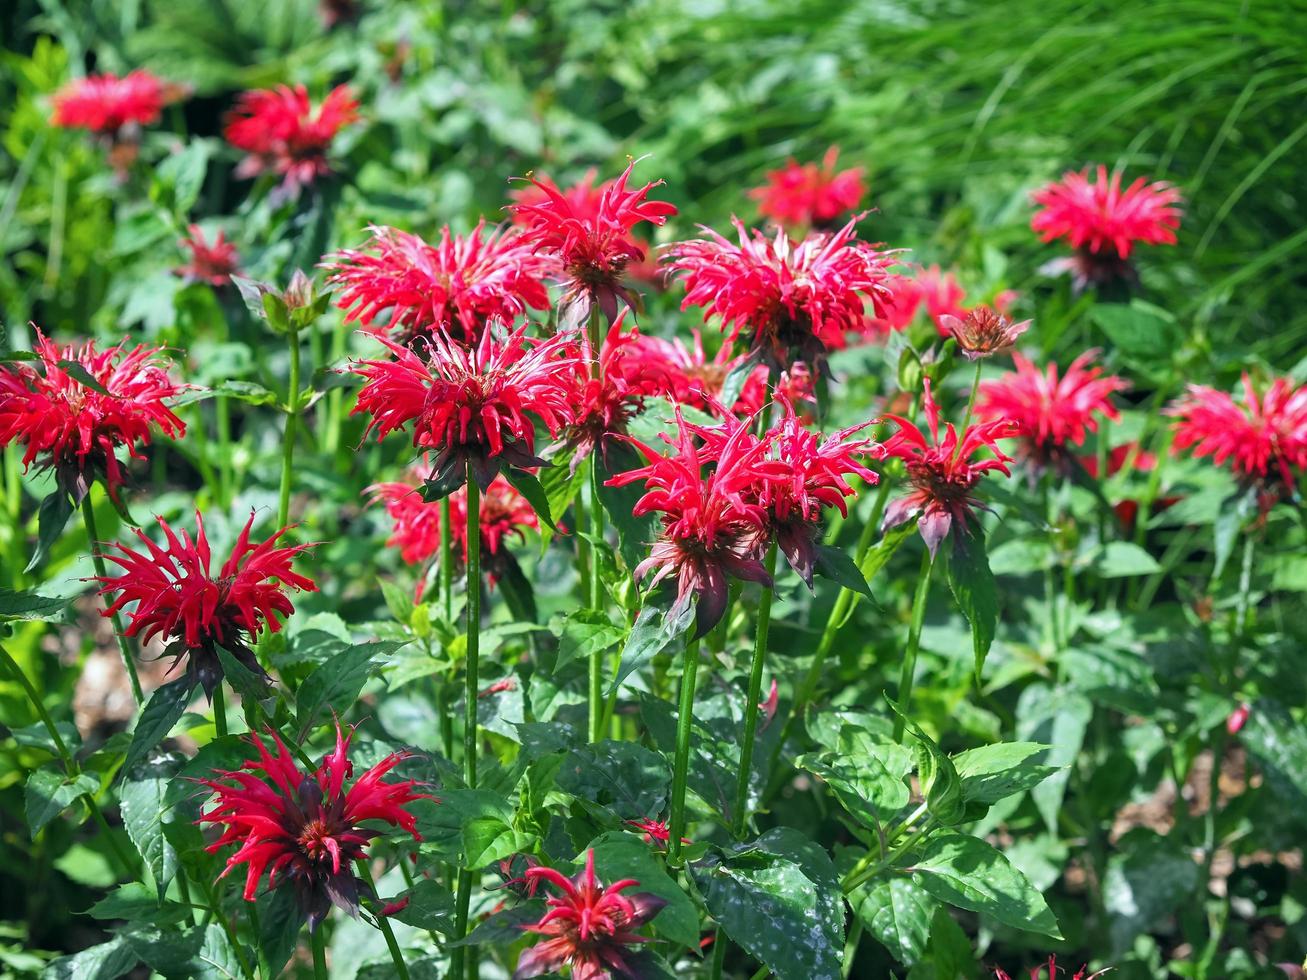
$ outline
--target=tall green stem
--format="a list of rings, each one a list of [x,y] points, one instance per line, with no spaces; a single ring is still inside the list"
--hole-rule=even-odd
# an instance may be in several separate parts
[[[451,518],[451,507],[449,496],[440,499],[440,563],[439,578],[443,613],[446,623],[453,623],[453,558]]]
[[[120,615],[116,611],[111,614],[111,621],[121,658],[127,673],[135,701],[139,706],[144,699],[138,675],[123,628]],[[102,579],[108,577],[105,562],[99,550],[99,540],[90,491],[82,499],[81,507],[84,525],[96,573]],[[106,606],[110,605],[110,599],[105,596]]]
[[[221,680],[213,690],[212,707],[217,737],[222,738],[228,734],[228,727],[226,714],[225,695]]]
[[[295,442],[299,410],[300,348],[297,331],[292,328],[289,332],[290,361],[287,404],[286,409],[287,415],[284,435],[282,465],[279,493],[278,527],[283,528],[288,525],[291,487],[291,474],[294,460]]]
[[[681,864],[682,839],[686,825],[685,802],[687,786],[691,735],[693,724],[693,711],[699,656],[699,643],[697,639],[687,641],[684,650],[677,725],[669,825],[668,864],[675,868]]]
[[[315,980],[327,980],[328,976],[325,955],[325,931],[323,927],[323,923],[319,923],[317,928],[311,930],[311,940],[314,975]]]
[[[395,975],[401,980],[409,980],[409,973],[401,951],[388,918],[381,915],[376,915],[376,922],[383,935],[395,969]],[[361,879],[371,886],[372,880],[371,870],[365,857],[356,860],[356,868]]]
[[[467,543],[466,666],[464,736],[464,777],[468,788],[475,788],[477,781],[477,713],[480,609],[480,492],[469,463],[466,483]],[[467,934],[473,876],[469,869],[460,869],[457,880],[455,939],[463,939]],[[475,949],[459,946],[452,949],[450,977],[462,980],[464,969],[469,980],[475,980],[479,973]]]
[[[218,489],[219,503],[224,510],[230,508],[234,494],[234,467],[232,459],[230,412],[230,405],[228,396],[218,395],[214,401],[219,448],[218,469],[219,484]]]
[[[967,407],[962,426],[958,431],[960,436],[965,433],[972,419],[980,381],[981,362],[978,358],[975,363],[975,369]],[[961,439],[959,439],[958,450],[961,450]]]
[[[901,711],[905,714],[909,711],[922,630],[934,557],[927,548],[923,555],[913,601],[909,636],[901,671],[898,692],[898,700]],[[898,742],[904,737],[905,719],[901,714],[896,714],[894,738]]]
[[[748,792],[751,779],[754,747],[759,715],[763,672],[767,649],[774,588],[764,587],[759,603],[754,647],[745,706],[745,722],[735,800],[735,809],[732,815],[735,835],[742,838],[748,822]],[[768,576],[774,578],[776,564],[777,544],[773,541],[767,553],[765,561]]]
[[[600,495],[601,480],[600,459],[602,448],[602,433],[591,451],[589,470],[589,531],[592,541],[589,569],[588,604],[592,610],[601,611],[604,606],[602,567],[598,545],[603,539],[605,527],[603,504]],[[605,705],[603,693],[603,650],[597,647],[589,653],[588,672],[588,732],[591,743],[596,742],[603,738],[603,720]],[[598,303],[592,300],[588,323],[588,337],[591,355],[590,370],[592,380],[602,383],[602,346],[603,342],[601,312]]]

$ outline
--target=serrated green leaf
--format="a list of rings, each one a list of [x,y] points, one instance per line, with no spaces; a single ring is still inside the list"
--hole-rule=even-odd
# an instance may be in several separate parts
[[[878,880],[857,889],[850,896],[850,904],[869,932],[904,966],[912,966],[924,956],[930,937],[932,918],[939,904],[918,884],[908,878],[891,877]]]
[[[84,794],[97,792],[99,785],[95,777],[85,772],[70,778],[60,769],[50,765],[33,771],[27,779],[25,794],[25,809],[29,831],[33,838],[50,822]]]
[[[605,807],[622,820],[658,817],[664,809],[671,780],[671,770],[663,755],[636,743],[606,740],[593,745],[587,745],[571,750],[564,758],[556,777],[558,787],[584,804]]]
[[[818,545],[816,550],[815,571],[845,588],[869,598],[874,598],[867,582],[857,564],[848,554],[841,549],[824,545]]]
[[[123,771],[129,770],[166,737],[180,718],[191,701],[193,683],[185,677],[164,685],[152,692],[139,717],[123,765]]]
[[[172,815],[165,802],[169,786],[185,760],[177,754],[154,756],[126,771],[118,790],[123,823],[128,835],[153,876],[161,902],[178,867],[177,854],[164,835],[163,822]]]
[[[952,547],[944,552],[949,556],[946,564],[947,578],[954,597],[971,628],[974,658],[974,672],[977,684],[981,683],[982,670],[996,632],[998,616],[997,587],[986,556],[983,530],[977,525],[971,529],[971,533],[955,533],[950,535]]]
[[[76,508],[71,497],[61,489],[56,488],[42,500],[38,510],[38,534],[37,545],[24,571],[31,571],[46,559],[55,545]]]
[[[0,620],[54,621],[65,618],[63,614],[73,602],[73,598],[48,597],[29,591],[17,591],[6,588],[0,588]]]
[[[951,760],[925,731],[905,715],[896,703],[887,697],[889,705],[903,719],[907,731],[914,736],[919,746],[916,756],[919,782],[926,798],[927,809],[936,820],[945,825],[955,824],[964,817],[964,805],[961,780]]]
[[[686,603],[680,615],[672,616],[672,599],[666,590],[659,590],[648,597],[626,639],[619,666],[608,692],[610,699],[630,674],[651,660],[674,640],[686,632],[694,620],[694,603]]]
[[[348,647],[314,669],[297,689],[295,696],[297,725],[301,731],[306,731],[314,725],[322,711],[335,705],[348,705],[353,703],[376,664],[374,659],[378,653],[376,644],[364,644],[359,646]]]
[[[536,476],[526,471],[512,467],[507,467],[504,472],[506,479],[521,495],[531,507],[543,525],[556,532],[557,528],[551,508],[547,493]]]
[[[990,745],[968,750],[953,757],[953,763],[962,781],[963,796],[967,801],[991,804],[1012,795],[1032,789],[1049,776],[1058,771],[1057,767],[1034,764],[1026,761],[1030,756],[1046,751],[1047,746],[1031,742],[1014,742]]]

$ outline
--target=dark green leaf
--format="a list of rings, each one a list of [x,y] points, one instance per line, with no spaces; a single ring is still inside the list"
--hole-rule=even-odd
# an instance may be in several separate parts
[[[455,911],[453,897],[446,885],[433,879],[425,878],[418,881],[403,894],[410,900],[405,908],[394,914],[394,918],[414,927],[449,935],[453,933]]]
[[[1054,916],[1042,896],[1019,871],[1013,868],[1001,853],[982,840],[961,833],[945,832],[931,839],[911,864],[915,880],[935,898],[952,905],[990,916],[998,922],[1019,930],[1030,931],[1060,939],[1061,934]]]
[[[548,495],[541,483],[534,474],[509,466],[505,471],[505,476],[508,481],[522,496],[535,512],[541,523],[553,531],[558,531],[551,509]]]
[[[92,917],[103,920],[122,919],[132,921],[149,921],[157,925],[174,924],[189,916],[190,912],[186,907],[174,902],[160,903],[155,892],[139,882],[131,882],[120,886],[92,906],[87,912]]]
[[[57,488],[43,499],[38,511],[38,535],[37,546],[24,571],[31,571],[43,562],[50,553],[76,508],[72,499],[64,490]]]
[[[17,744],[27,747],[38,748],[58,756],[58,749],[47,728],[43,722],[37,722],[35,724],[11,730],[10,734]],[[65,747],[74,753],[81,744],[80,732],[72,722],[56,721],[55,726]]]
[[[592,653],[601,653],[613,648],[626,637],[628,631],[613,624],[605,613],[589,609],[578,609],[552,621],[551,630],[559,639],[558,652],[553,671],[558,672],[576,660],[587,660]]]
[[[847,811],[870,828],[876,828],[894,817],[909,801],[910,796],[905,777],[911,765],[911,758],[907,749],[887,738],[879,738],[854,725],[846,724],[839,734],[837,747],[832,751],[800,756],[795,762],[796,766],[814,773],[826,781]]]
[[[239,694],[243,701],[256,701],[268,695],[269,691],[267,681],[244,665],[229,651],[219,645],[217,652],[223,671],[223,678],[235,692]]]
[[[546,908],[543,900],[535,899],[493,914],[479,923],[465,939],[453,942],[450,946],[481,945],[508,945],[522,938],[523,934],[523,926],[536,922],[545,914]]]
[[[476,870],[520,852],[528,851],[534,846],[536,838],[513,828],[510,823],[497,815],[475,817],[464,824],[462,830],[463,841],[464,867]]]
[[[47,597],[31,591],[16,591],[6,588],[0,588],[0,620],[57,621],[65,619],[65,610],[72,604],[73,598]]]
[[[185,677],[161,686],[151,694],[140,714],[123,765],[124,771],[129,770],[165,738],[182,715],[191,700],[192,682]]]
[[[975,679],[980,683],[984,663],[995,635],[998,615],[997,589],[986,555],[983,531],[978,525],[968,533],[951,534],[952,546],[947,563],[947,578],[954,597],[971,627],[973,642]]]
[[[60,768],[50,765],[33,771],[28,778],[26,786],[25,805],[28,828],[33,838],[53,819],[84,794],[97,792],[99,785],[95,777],[86,773],[70,778]]]
[[[612,696],[631,673],[648,662],[674,640],[686,632],[694,618],[694,603],[686,603],[679,616],[672,616],[672,599],[668,590],[660,590],[647,597],[626,640],[618,670],[609,689],[608,696]]]
[[[60,360],[56,364],[65,374],[82,385],[100,394],[107,395],[113,397],[113,393],[103,386],[87,369],[82,363],[72,360]]]
[[[939,906],[935,911],[930,928],[929,961],[934,970],[935,980],[954,980],[976,977],[979,973],[971,939],[955,920],[947,907]]]
[[[375,665],[376,648],[371,643],[347,648],[314,669],[296,691],[296,722],[301,731],[307,731],[317,720],[323,709],[338,705],[349,705],[354,702]]]
[[[606,741],[593,745],[587,745],[571,750],[565,757],[556,777],[558,787],[583,803],[607,807],[623,820],[659,817],[665,805],[671,780],[671,771],[665,758],[660,754],[633,742]]]
[[[1181,841],[1159,836],[1139,827],[1121,840],[1119,850],[1109,858],[1103,884],[1103,903],[1111,918],[1112,956],[1120,956],[1130,949],[1135,937],[1146,932],[1162,919],[1180,911],[1184,903],[1192,901],[1199,882],[1200,869]]]
[[[50,962],[41,974],[42,980],[114,980],[128,972],[138,961],[138,956],[123,937],[116,937],[106,943],[86,949],[74,955],[61,957]]]
[[[734,407],[747,381],[761,362],[763,350],[759,347],[750,351],[748,355],[735,364],[728,373],[723,383],[720,403],[728,409]]]
[[[120,809],[126,831],[150,871],[158,890],[158,898],[162,902],[169,883],[175,875],[178,867],[177,855],[165,836],[163,825],[172,813],[165,804],[168,789],[185,760],[178,754],[152,755],[145,761],[127,770],[119,788]]]
[[[609,440],[601,459],[599,498],[618,535],[618,550],[628,570],[633,570],[646,556],[650,545],[657,535],[657,515],[652,513],[636,517],[633,512],[636,503],[645,492],[640,481],[620,487],[607,486],[607,482],[611,477],[644,465],[644,460],[633,447],[624,442]]]
[[[919,885],[908,878],[892,877],[873,881],[870,885],[858,888],[850,897],[850,904],[867,929],[902,965],[911,966],[923,957],[930,937],[932,917],[939,904]]]
[[[872,594],[867,582],[857,564],[848,554],[841,549],[824,545],[818,545],[816,551],[815,569],[818,573],[835,582],[842,587],[863,595],[868,598],[872,598]]]

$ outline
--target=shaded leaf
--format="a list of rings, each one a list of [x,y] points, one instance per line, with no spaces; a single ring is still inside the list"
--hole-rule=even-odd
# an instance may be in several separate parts
[[[150,696],[139,716],[123,765],[124,772],[129,770],[165,738],[182,715],[191,701],[192,683],[188,678],[180,678],[156,689]]]

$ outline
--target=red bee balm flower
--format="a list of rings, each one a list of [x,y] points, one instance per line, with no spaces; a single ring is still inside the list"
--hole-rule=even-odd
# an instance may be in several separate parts
[[[154,427],[173,438],[185,434],[185,424],[165,405],[166,400],[183,392],[187,386],[173,382],[166,371],[169,365],[161,349],[140,346],[129,350],[123,345],[99,351],[94,341],[60,347],[37,331],[36,361],[0,365],[0,447],[16,443],[24,445],[24,467],[43,455],[41,466],[54,469],[59,486],[79,502],[96,479],[101,479],[114,498],[126,475],[114,452],[123,445],[133,458],[142,458],[139,447],[148,444]],[[80,377],[90,377],[101,390],[84,384]]]
[[[1195,457],[1211,456],[1216,465],[1224,465],[1228,460],[1236,474],[1247,481],[1263,483],[1281,480],[1283,490],[1291,492],[1301,474],[1307,467],[1307,386],[1296,387],[1289,378],[1275,378],[1260,399],[1249,375],[1244,373],[1242,405],[1228,394],[1206,386],[1190,385],[1185,395],[1165,411],[1178,420],[1175,426],[1175,450],[1191,449]]]
[[[122,78],[110,73],[75,79],[64,86],[54,95],[52,123],[59,127],[88,129],[95,133],[113,136],[125,127],[151,125],[158,121],[164,107],[185,95],[184,87],[169,83],[142,69],[135,69]]]
[[[528,880],[541,880],[554,886],[560,894],[547,898],[549,909],[539,921],[521,928],[548,938],[522,953],[512,978],[519,980],[557,972],[565,965],[570,965],[572,980],[637,980],[650,974],[645,965],[645,954],[628,949],[631,945],[651,941],[633,931],[651,921],[666,904],[666,900],[653,894],[641,893],[628,896],[621,893],[640,884],[629,878],[604,886],[594,876],[594,851],[587,851],[585,871],[570,879],[550,867],[531,867],[524,872]]]
[[[440,506],[438,502],[426,502],[421,498],[420,487],[393,481],[368,488],[374,499],[383,502],[394,524],[394,531],[387,544],[400,550],[402,559],[411,564],[419,564],[438,555],[440,540]],[[501,475],[493,481],[479,502],[483,567],[493,582],[498,576],[495,570],[498,558],[512,559],[503,552],[505,539],[512,536],[522,539],[524,529],[538,529],[538,518],[528,502]],[[457,491],[450,496],[451,538],[465,562],[467,553],[466,530],[466,491]]]
[[[888,415],[900,428],[884,445],[885,455],[903,459],[913,491],[889,504],[882,526],[891,528],[918,516],[918,527],[932,555],[936,554],[940,543],[950,532],[955,520],[964,534],[974,510],[984,506],[973,495],[974,489],[986,472],[996,470],[1010,476],[1007,464],[1013,461],[998,448],[996,440],[1017,435],[1017,423],[1004,420],[985,422],[970,426],[959,437],[951,423],[947,423],[944,438],[940,438],[938,409],[927,378],[924,393],[924,409],[931,433],[931,441],[911,421],[895,415]],[[987,447],[994,458],[971,460],[974,455]]]
[[[253,512],[216,578],[210,572],[211,554],[202,519],[197,511],[197,535],[193,542],[184,529],[179,537],[163,518],[157,518],[168,547],[159,547],[138,529],[134,532],[145,548],[144,553],[115,543],[118,554],[107,552],[102,556],[122,568],[122,575],[96,578],[102,585],[100,594],[118,594],[102,615],[109,616],[131,603],[137,603],[124,634],[148,641],[157,635],[169,642],[164,654],[187,659],[187,677],[201,684],[210,696],[223,675],[217,648],[223,648],[254,673],[266,676],[248,646],[254,637],[265,626],[274,633],[281,628],[277,617],[290,615],[294,608],[286,590],[317,591],[313,581],[292,571],[292,560],[310,545],[275,547],[286,528],[256,545],[250,543]]]
[[[668,202],[646,199],[649,192],[663,181],[651,182],[632,192],[626,186],[634,165],[633,160],[618,178],[601,186],[598,199],[591,204],[586,195],[564,194],[553,184],[526,177],[544,196],[511,206],[516,219],[526,226],[525,236],[539,252],[557,262],[570,298],[598,304],[610,323],[617,317],[617,299],[634,306],[634,297],[622,282],[628,264],[642,261],[646,251],[631,238],[632,227],[643,221],[659,226],[678,211]]]
[[[1174,245],[1180,221],[1180,192],[1165,182],[1148,183],[1142,176],[1122,191],[1122,174],[1114,171],[1109,178],[1106,166],[1099,165],[1091,182],[1088,166],[1082,172],[1066,172],[1060,181],[1051,183],[1032,193],[1032,200],[1040,206],[1031,220],[1031,227],[1046,243],[1062,237],[1079,253],[1076,259],[1054,262],[1049,271],[1071,271],[1080,286],[1092,281],[1101,282],[1129,274],[1128,262],[1135,243]]]
[[[466,343],[475,343],[491,320],[511,321],[532,309],[548,309],[549,296],[543,280],[553,264],[534,250],[518,232],[495,229],[485,235],[483,221],[467,236],[457,235],[443,227],[438,245],[430,245],[418,236],[387,227],[371,227],[371,239],[361,251],[345,250],[332,256],[330,281],[343,287],[337,305],[348,312],[346,320],[373,325],[369,331],[406,345],[443,331]],[[388,324],[375,326],[378,317],[389,309]]]
[[[728,411],[755,412],[760,408],[766,394],[767,369],[759,364],[750,372],[733,405],[722,405],[725,383],[732,372],[747,360],[747,354],[735,355],[731,343],[724,343],[711,360],[707,359],[699,330],[693,330],[693,347],[687,347],[679,338],[667,339],[641,335],[634,341],[639,353],[666,386],[660,393],[674,402],[717,414]]]
[[[1008,420],[1019,423],[1023,444],[1023,455],[1037,466],[1069,463],[1068,445],[1083,445],[1087,432],[1097,431],[1099,415],[1116,421],[1121,417],[1109,397],[1129,387],[1119,376],[1103,375],[1100,367],[1088,367],[1098,353],[1092,349],[1076,358],[1061,377],[1055,363],[1050,363],[1042,370],[1018,353],[1013,354],[1015,369],[997,380],[984,382],[980,387],[976,413],[981,419]]]
[[[748,501],[744,494],[759,483],[785,477],[784,465],[766,459],[767,446],[751,435],[746,425],[729,422],[723,427],[706,429],[686,423],[677,410],[677,437],[662,436],[674,452],[666,457],[634,439],[629,440],[646,458],[650,465],[623,473],[606,481],[609,486],[621,486],[644,480],[647,490],[632,510],[635,517],[657,511],[663,514],[663,530],[649,557],[634,570],[637,580],[652,572],[651,585],[675,573],[679,593],[672,615],[677,617],[697,595],[696,636],[703,636],[719,621],[725,610],[728,591],[727,575],[772,586],[760,556],[768,530],[768,513],[762,505]],[[711,464],[712,469],[706,476],[703,469]]]
[[[481,489],[486,490],[504,463],[518,468],[545,465],[534,453],[535,417],[554,436],[574,418],[574,403],[581,364],[566,333],[541,341],[527,341],[524,326],[499,342],[486,330],[475,348],[465,349],[446,336],[433,337],[425,360],[410,349],[381,338],[381,342],[395,355],[394,360],[364,360],[351,369],[366,379],[353,413],[366,412],[372,416],[367,432],[376,430],[380,438],[413,422],[413,445],[436,453],[428,488],[438,498],[463,485],[468,462]]]
[[[392,753],[347,786],[354,769],[348,757],[350,740],[337,725],[336,746],[312,773],[304,774],[278,734],[269,731],[277,752],[272,755],[259,736],[249,736],[260,758],[245,761],[239,770],[216,772],[216,778],[197,780],[216,794],[216,806],[200,815],[200,821],[223,825],[222,835],[206,849],[211,853],[237,843],[220,877],[244,863],[247,867],[243,898],[253,902],[265,869],[270,889],[290,881],[299,899],[302,913],[314,929],[325,918],[333,904],[354,916],[357,912],[361,892],[371,892],[371,884],[356,877],[353,866],[379,832],[360,826],[367,821],[380,821],[399,827],[420,841],[415,816],[404,808],[415,800],[433,798],[413,791],[416,781],[386,782],[383,777],[412,754],[405,752]]]
[[[862,168],[853,168],[836,172],[839,149],[833,146],[826,153],[820,166],[810,163],[801,165],[791,158],[783,168],[767,172],[767,184],[749,191],[749,197],[757,201],[759,214],[772,219],[779,225],[790,228],[825,224],[858,207],[865,193]]]
[[[268,172],[282,175],[282,191],[294,196],[302,187],[331,172],[326,158],[332,142],[339,130],[357,120],[358,104],[347,85],[335,87],[314,113],[305,86],[282,86],[273,89],[244,92],[227,118],[224,136],[233,146],[247,153],[237,168],[236,177],[246,179]]]
[[[780,230],[772,240],[755,230],[750,234],[738,220],[732,219],[738,233],[738,245],[705,227],[710,238],[677,243],[669,249],[669,269],[680,274],[687,291],[681,308],[703,307],[705,320],[716,315],[732,341],[743,331],[748,333],[751,348],[782,369],[798,359],[817,364],[828,349],[844,347],[846,333],[863,329],[867,300],[880,317],[880,302],[887,294],[889,256],[856,239],[852,221],[835,234],[813,233],[796,243]]]
[[[1067,972],[1057,966],[1055,956],[1050,955],[1047,964],[1040,964],[1027,971],[1031,980],[1041,980],[1041,975],[1047,968],[1047,980],[1057,980],[1058,974]],[[1094,980],[1110,971],[1106,969],[1089,974],[1087,965],[1075,973],[1072,980]],[[994,968],[994,974],[995,980],[1013,980],[1002,968]]]
[[[238,272],[239,256],[234,246],[226,240],[223,232],[219,229],[212,244],[208,243],[200,226],[193,224],[188,227],[189,236],[178,243],[192,254],[187,264],[173,270],[189,282],[205,282],[216,287],[229,284],[232,273]]]

